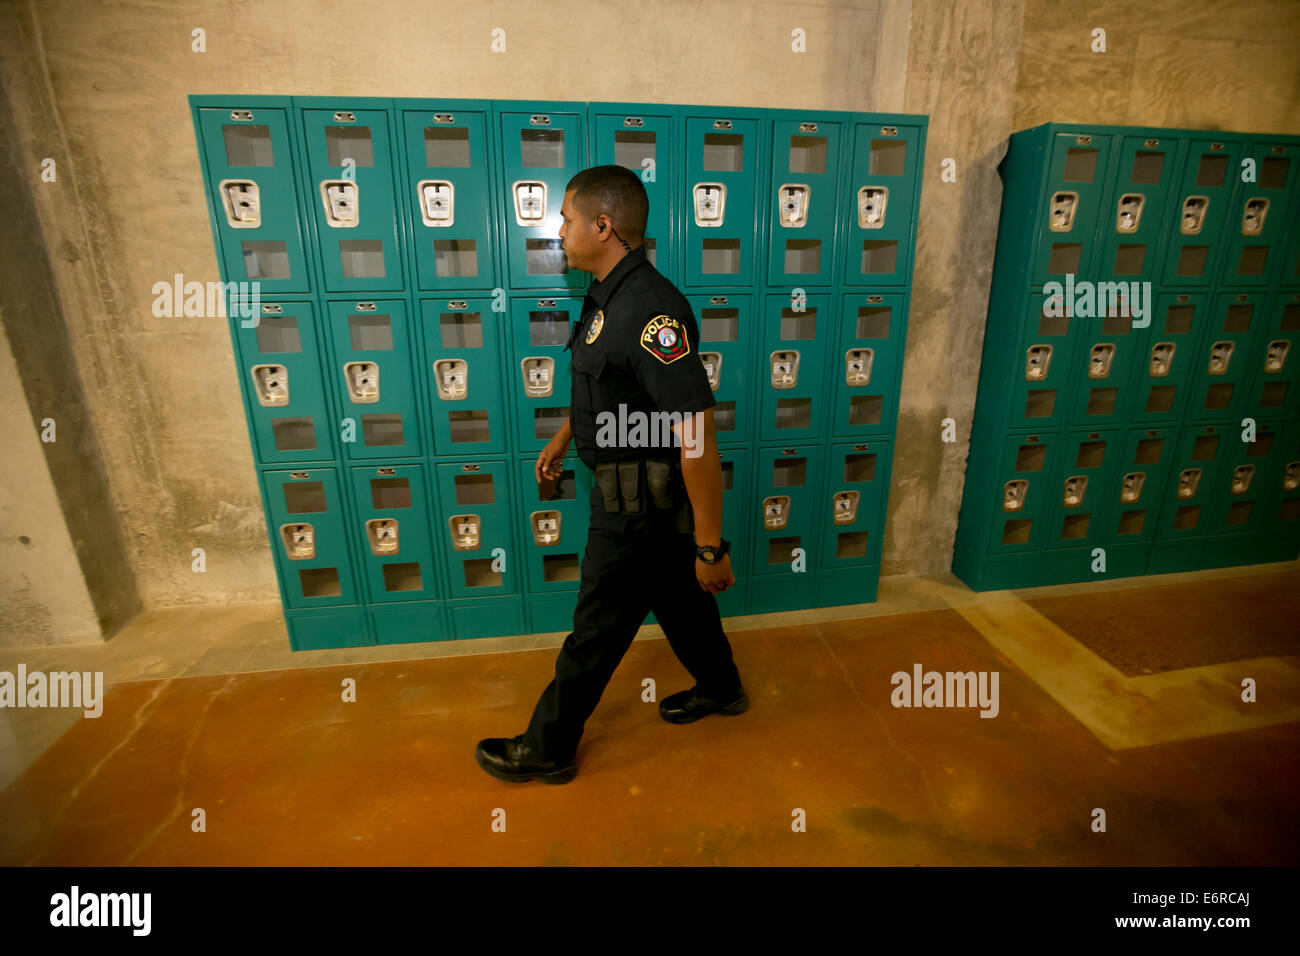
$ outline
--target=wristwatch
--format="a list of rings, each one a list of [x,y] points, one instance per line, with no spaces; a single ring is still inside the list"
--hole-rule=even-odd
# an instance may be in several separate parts
[[[711,565],[716,564],[729,551],[730,543],[727,539],[722,538],[719,546],[708,545],[696,547],[696,554],[699,559],[705,563]]]

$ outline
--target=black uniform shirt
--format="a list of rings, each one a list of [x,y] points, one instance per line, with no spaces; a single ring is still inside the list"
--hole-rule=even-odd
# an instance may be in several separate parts
[[[717,404],[698,350],[698,327],[690,305],[682,293],[647,260],[642,246],[623,257],[604,279],[591,283],[580,320],[565,347],[572,349],[570,421],[579,457],[590,468],[607,461],[643,458],[679,459],[681,443],[670,430],[665,443],[663,422],[650,417],[653,412],[679,413],[679,419]],[[644,445],[637,448],[625,443],[618,429],[621,403],[626,407],[623,416],[631,434],[635,411],[645,416]],[[607,428],[602,439],[612,436],[621,444],[598,443],[599,413],[611,412],[614,428]],[[701,431],[692,440],[703,441]]]

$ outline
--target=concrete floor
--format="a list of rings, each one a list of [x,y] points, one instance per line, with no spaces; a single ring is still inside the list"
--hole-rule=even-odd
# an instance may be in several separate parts
[[[566,634],[291,653],[277,604],[148,613],[107,645],[0,651],[0,670],[100,670],[108,684],[102,717],[93,720],[69,709],[0,709],[0,864],[500,865],[1237,865],[1297,863],[1294,811],[1300,792],[1300,562],[1113,581],[976,595],[951,576],[883,578],[876,604],[727,620],[726,625],[753,706],[744,716],[669,726],[643,697],[642,681],[653,678],[657,700],[692,683],[655,626],[643,627],[586,727],[573,783],[509,785],[486,776],[473,761],[478,738],[522,733]],[[999,672],[999,713],[988,720],[975,708],[895,708],[891,674],[927,670]],[[1241,702],[1241,680],[1256,680],[1258,703]],[[356,682],[356,703],[341,700],[347,678]],[[1106,832],[1092,829],[1097,807],[1106,810]]]

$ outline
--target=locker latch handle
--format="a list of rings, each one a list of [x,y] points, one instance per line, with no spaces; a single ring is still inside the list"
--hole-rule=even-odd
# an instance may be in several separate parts
[[[859,500],[859,491],[841,491],[834,493],[832,501],[832,512],[834,524],[850,524],[856,520],[857,511]]]
[[[449,527],[454,549],[460,551],[476,550],[480,546],[481,534],[481,521],[478,515],[469,514],[451,516],[448,520]]]
[[[693,188],[694,204],[694,217],[696,225],[702,227],[719,227],[723,225],[725,216],[726,188],[724,184],[716,183],[698,183]]]
[[[517,225],[525,227],[533,227],[542,225],[546,219],[547,197],[547,183],[540,181],[518,181],[513,184],[512,190]]]
[[[846,377],[846,384],[851,387],[865,386],[869,384],[874,360],[874,350],[870,348],[848,350],[845,355]]]
[[[554,359],[548,356],[526,356],[521,361],[521,368],[525,395],[529,398],[539,398],[551,396],[553,392],[554,378]]]
[[[1072,230],[1078,202],[1078,193],[1070,191],[1058,191],[1053,194],[1050,205],[1049,231],[1057,233],[1068,232]]]
[[[1236,466],[1233,472],[1230,494],[1235,495],[1243,495],[1248,491],[1255,472],[1255,466],[1251,464]]]
[[[1136,503],[1140,498],[1145,482],[1145,472],[1136,472],[1125,475],[1122,480],[1121,495],[1121,502],[1127,504]]]
[[[1052,346],[1040,344],[1031,345],[1026,354],[1026,360],[1025,377],[1026,381],[1035,382],[1046,380],[1049,372],[1052,352]]]
[[[1289,340],[1282,339],[1273,341],[1268,344],[1265,361],[1265,372],[1269,374],[1275,374],[1282,371],[1288,354],[1290,344]]]
[[[1233,341],[1219,341],[1212,345],[1208,365],[1208,375],[1225,375],[1229,368],[1234,346]]]
[[[285,406],[289,404],[289,387],[287,369],[282,365],[254,365],[250,371],[254,382],[255,392],[260,405],[267,407]]]
[[[1208,208],[1209,198],[1204,196],[1189,196],[1184,201],[1180,225],[1180,235],[1198,235],[1203,227]]]
[[[772,387],[779,389],[788,389],[796,387],[798,378],[799,352],[795,350],[778,350],[771,353],[770,360],[770,378]]]
[[[344,364],[343,371],[350,399],[353,403],[364,404],[378,403],[380,397],[379,384],[379,368],[375,362],[350,362]]]
[[[256,228],[261,225],[260,212],[260,189],[253,180],[222,180],[219,184],[219,190],[228,224],[231,228]]]
[[[534,543],[539,546],[552,546],[558,544],[561,539],[561,512],[557,510],[543,510],[534,512],[530,516],[530,523],[533,533]]]
[[[325,180],[320,183],[320,191],[326,222],[332,228],[355,228],[359,223],[359,184],[350,180]]]
[[[433,368],[435,381],[440,399],[451,401],[464,400],[467,396],[468,362],[462,359],[442,359],[434,362]]]
[[[1244,236],[1257,236],[1262,233],[1269,205],[1269,198],[1251,198],[1244,205],[1241,233]]]
[[[400,553],[399,530],[398,522],[393,519],[370,519],[365,523],[367,538],[372,554],[379,556],[387,556]]]
[[[1161,342],[1152,347],[1149,372],[1150,377],[1166,377],[1169,373],[1172,366],[1172,361],[1176,347],[1174,342]]]
[[[1177,497],[1181,499],[1186,499],[1195,497],[1201,476],[1201,469],[1195,468],[1185,470],[1180,473]]]
[[[785,528],[788,524],[790,509],[790,496],[779,495],[765,498],[763,504],[764,526],[766,530],[779,530]]]
[[[860,228],[867,229],[879,229],[885,226],[889,188],[881,186],[862,186],[858,192],[858,223]]]
[[[1088,476],[1070,476],[1064,484],[1063,497],[1063,508],[1074,508],[1080,506],[1084,499],[1088,482]]]
[[[443,180],[422,180],[417,185],[417,193],[420,200],[419,204],[423,223],[430,227],[448,227],[454,225],[454,188],[451,182]]]
[[[288,560],[310,560],[315,558],[314,529],[310,523],[293,523],[280,526],[280,531]]]
[[[1089,379],[1104,379],[1109,376],[1113,360],[1115,347],[1113,343],[1099,343],[1092,346],[1090,353],[1088,375]]]
[[[1004,485],[1002,511],[1007,512],[1016,512],[1022,510],[1024,506],[1028,487],[1028,480],[1022,479],[1007,481]]]
[[[1127,193],[1120,197],[1117,208],[1116,231],[1121,234],[1131,234],[1139,231],[1141,218],[1145,203],[1145,195],[1138,193]]]
[[[778,192],[779,223],[783,228],[801,228],[807,225],[810,209],[811,189],[807,184],[785,183],[780,186]]]
[[[711,389],[716,392],[720,384],[720,373],[723,356],[716,352],[700,352],[700,358],[705,370]]]

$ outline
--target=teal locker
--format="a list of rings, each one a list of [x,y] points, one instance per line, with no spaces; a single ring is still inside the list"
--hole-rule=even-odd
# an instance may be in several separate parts
[[[1284,249],[1281,256],[1279,283],[1282,287],[1288,289],[1300,287],[1300,185],[1291,197],[1288,217],[1284,224],[1287,234],[1284,240]]]
[[[1013,357],[1016,363],[1010,370],[1010,415],[1005,427],[1011,430],[1059,428],[1069,421],[1072,409],[1069,401],[1073,371],[1080,366],[1084,328],[1096,319],[1073,315],[1072,295],[1045,294],[1043,290],[1030,290],[1024,307],[1019,349]]]
[[[425,299],[420,302],[424,364],[419,380],[429,406],[433,447],[437,455],[501,454],[507,451],[508,416],[503,397],[503,377],[511,377],[511,367],[503,361],[505,313],[494,310],[497,300],[488,296],[445,299]]]
[[[1207,534],[1239,533],[1271,530],[1271,523],[1264,507],[1270,492],[1268,485],[1276,455],[1282,450],[1284,435],[1280,433],[1281,423],[1262,422],[1257,425],[1253,441],[1242,441],[1240,429],[1234,442],[1230,433],[1224,435],[1225,459],[1206,519]]]
[[[698,321],[700,359],[704,365],[716,403],[713,409],[716,440],[720,445],[757,439],[757,416],[753,395],[754,354],[758,344],[758,318],[755,312],[755,297],[747,294],[726,294],[712,295],[701,293],[686,296]]]
[[[301,108],[306,157],[305,190],[317,244],[325,291],[337,293],[395,291],[406,288],[400,247],[398,204],[394,186],[395,158],[390,135],[390,112],[385,108],[373,108],[388,101],[341,101],[342,108]],[[300,107],[327,102],[316,98],[294,101]]]
[[[854,114],[851,153],[845,158],[846,182],[839,198],[842,244],[840,281],[846,286],[889,286],[910,284],[913,250],[921,187],[925,133],[925,126],[897,121],[911,118]]]
[[[872,565],[876,570],[871,577],[878,577],[893,443],[888,439],[854,443],[836,443],[827,447],[822,472],[824,479],[819,491],[820,502],[819,519],[822,523],[820,553],[817,565],[821,574],[837,579],[838,586],[824,596],[845,603],[874,599],[874,581],[869,589],[873,596],[868,599],[855,595],[864,585],[863,569]],[[836,572],[852,571],[847,577]]]
[[[1115,137],[1116,163],[1100,218],[1102,239],[1096,273],[1100,281],[1153,282],[1158,276],[1159,246],[1165,232],[1165,226],[1182,140],[1159,130],[1148,131]]]
[[[858,293],[841,296],[837,338],[827,368],[833,382],[830,404],[832,434],[838,438],[856,438],[891,434],[896,430],[897,408],[907,324],[907,296],[902,293]]]
[[[305,301],[286,300],[262,304],[256,323],[233,316],[230,320],[255,456],[259,462],[270,464],[334,460],[333,422],[322,377],[326,353],[325,341],[315,322],[313,304]]]
[[[753,531],[752,561],[749,569],[754,587],[767,587],[759,582],[797,573],[813,574],[819,554],[819,535],[823,525],[826,509],[818,499],[822,482],[817,472],[823,465],[826,448],[821,445],[806,443],[793,446],[755,448],[755,480],[754,503],[749,510]],[[795,551],[802,553],[804,572],[794,572]],[[789,581],[807,587],[811,577]]]
[[[1182,423],[1198,366],[1199,349],[1211,320],[1209,295],[1202,293],[1162,293],[1157,295],[1150,326],[1140,331],[1138,349],[1140,357],[1135,396],[1130,422],[1154,424]]]
[[[1108,311],[1107,316],[1080,321],[1078,346],[1073,350],[1077,363],[1069,370],[1070,380],[1068,389],[1071,408],[1067,420],[1070,426],[1105,426],[1128,423],[1140,381],[1142,329],[1133,327],[1137,320],[1132,314],[1134,302]],[[1147,310],[1144,322],[1152,318],[1153,302],[1142,302],[1142,308]]]
[[[1199,133],[1191,137],[1183,157],[1183,165],[1166,219],[1166,241],[1160,285],[1183,287],[1206,287],[1214,282],[1222,249],[1227,242],[1228,230],[1232,216],[1232,203],[1244,142],[1237,136]]]
[[[1182,431],[1169,478],[1164,491],[1157,538],[1162,541],[1203,537],[1210,528],[1210,513],[1216,502],[1215,492],[1222,472],[1231,470],[1228,463],[1233,456],[1232,444],[1240,441],[1240,424],[1215,424],[1187,425]]]
[[[351,467],[353,540],[362,576],[366,581],[369,603],[376,604],[404,601],[436,600],[439,596],[439,570],[433,555],[428,492],[426,487],[424,466],[417,464],[373,465]]]
[[[759,422],[758,441],[808,442],[828,432],[830,419],[826,406],[827,352],[837,330],[831,296],[813,293],[797,303],[789,296],[769,294],[764,297],[764,319],[760,353]]]
[[[408,320],[405,299],[377,299],[364,301],[331,301],[327,303],[331,343],[332,376],[338,388],[344,454],[351,459],[402,458],[422,455],[414,362],[418,361]]]
[[[1093,243],[1103,216],[1102,202],[1105,192],[1105,178],[1109,165],[1112,137],[1099,132],[1053,131],[1048,145],[1046,179],[1037,209],[1035,250],[1030,273],[1030,284],[1042,285],[1049,281],[1063,282],[1067,274],[1073,274],[1076,278],[1095,279],[1098,269]],[[1016,185],[1024,189],[1028,183]]]
[[[840,210],[841,153],[848,126],[826,114],[793,114],[787,112],[771,122],[771,153],[766,219],[768,238],[767,285],[794,288],[828,288],[834,283],[837,258],[835,247],[837,217]]]
[[[1196,376],[1193,381],[1186,418],[1188,422],[1241,419],[1249,399],[1248,379],[1252,370],[1251,356],[1254,345],[1268,321],[1267,310],[1271,297],[1261,293],[1222,292],[1214,297],[1207,337],[1201,339]]]
[[[587,285],[587,274],[570,268],[558,233],[563,223],[561,212],[568,180],[586,166],[584,112],[574,109],[582,104],[528,103],[510,101],[493,104],[500,137],[501,238],[505,246],[504,275],[507,285],[513,290],[536,289],[582,290]]]
[[[1291,542],[1292,557],[1300,546],[1300,420],[1281,423],[1275,439],[1277,447],[1265,479],[1264,496],[1261,503],[1266,527],[1272,529],[1280,537]]]
[[[519,552],[515,551],[511,531],[516,510],[513,505],[508,461],[494,460],[455,463],[441,460],[435,464],[437,508],[434,524],[435,555],[447,569],[449,598],[475,598],[519,594],[523,573]]]
[[[1115,486],[1124,449],[1124,433],[1117,428],[1092,431],[1073,430],[1064,437],[1063,461],[1054,484],[1047,485],[1050,491],[1043,548],[1049,549],[1098,546],[1106,537],[1106,523],[1113,500],[1111,491]]]
[[[1268,311],[1268,324],[1256,341],[1250,357],[1251,365],[1245,415],[1254,418],[1295,418],[1300,411],[1300,384],[1297,369],[1300,362],[1300,293],[1276,294]]]
[[[294,609],[334,605],[358,605],[360,596],[354,580],[351,557],[346,539],[344,503],[337,470],[329,467],[294,470],[268,470],[261,473],[270,536],[285,605]]]
[[[1109,507],[1104,520],[1106,530],[1103,540],[1105,545],[1148,544],[1154,539],[1164,491],[1175,452],[1179,429],[1173,426],[1130,429],[1125,435],[1118,466],[1102,493],[1109,495]]]
[[[406,107],[400,114],[403,146],[402,191],[407,210],[406,231],[413,254],[416,286],[423,291],[490,290],[498,286],[493,198],[500,193],[493,179],[490,111],[479,104],[456,101],[427,101],[418,108],[404,100]]]
[[[581,562],[586,549],[593,478],[592,471],[571,454],[564,461],[561,477],[540,485],[536,477],[536,455],[516,460],[516,475],[520,492],[515,517],[518,537],[521,542],[527,594],[531,596],[578,591],[581,575]]]
[[[728,556],[736,583],[716,597],[720,613],[724,617],[748,614],[748,579],[753,557],[753,510],[749,506],[753,489],[753,452],[749,447],[719,447],[723,487],[721,536],[729,542]]]
[[[566,348],[573,324],[581,319],[582,300],[574,298],[517,298],[511,300],[510,363],[507,372],[515,422],[514,443],[516,451],[540,451],[555,434],[568,417],[571,397],[571,353]]]
[[[1066,436],[1055,431],[1033,434],[1013,434],[1004,438],[992,500],[992,529],[987,539],[986,555],[997,556],[1037,550],[1049,537],[1047,522],[1060,481],[1061,463],[1067,441]]]
[[[298,212],[294,154],[286,108],[256,106],[252,108],[196,108],[195,113],[207,186],[206,191],[222,275],[226,282],[257,281],[262,295],[271,296],[311,291],[311,281],[305,253],[304,231]]]
[[[756,263],[761,232],[758,197],[763,186],[762,165],[765,145],[760,139],[760,122],[755,111],[727,110],[720,115],[702,107],[684,107],[684,159],[685,181],[682,185],[681,225],[679,234],[683,236],[683,287],[687,289],[753,286],[757,281]]]
[[[646,257],[659,272],[679,286],[681,281],[679,246],[675,230],[676,214],[676,198],[680,193],[680,135],[676,108],[667,106],[643,104],[591,103],[588,107],[587,120],[590,139],[591,165],[621,165],[640,175],[649,200],[649,209],[644,241]]]
[[[1221,271],[1220,284],[1232,287],[1265,287],[1281,268],[1288,207],[1300,167],[1300,146],[1295,138],[1252,137],[1245,147],[1242,163],[1253,160],[1254,181],[1247,181],[1248,171],[1240,164],[1236,170],[1236,197],[1227,226],[1228,239]]]

